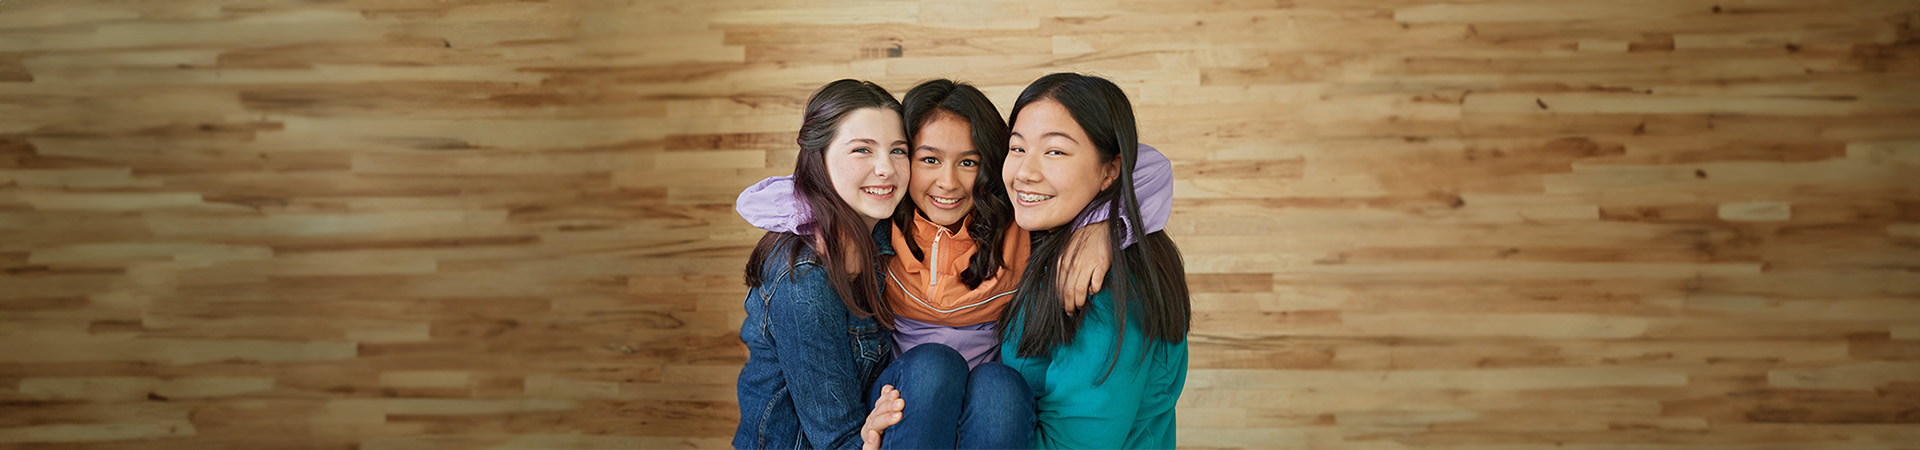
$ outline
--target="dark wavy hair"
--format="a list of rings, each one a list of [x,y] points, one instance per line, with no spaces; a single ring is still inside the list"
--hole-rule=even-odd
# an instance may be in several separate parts
[[[842,79],[827,84],[812,95],[805,109],[801,129],[796,140],[799,153],[793,173],[795,191],[813,214],[813,237],[783,232],[767,232],[753,250],[745,270],[745,281],[748,286],[757,287],[768,280],[761,279],[763,267],[771,256],[790,249],[787,264],[793,264],[805,253],[800,246],[811,244],[823,265],[830,284],[849,310],[858,317],[877,317],[883,326],[892,327],[893,316],[878,289],[876,269],[877,248],[873,237],[874,229],[866,227],[861,215],[839,197],[832,185],[825,159],[825,151],[834,139],[843,121],[854,111],[866,108],[880,108],[899,113],[902,107],[900,103],[882,87],[868,81]],[[854,263],[866,269],[850,275],[843,269]]]
[[[1110,227],[1108,239],[1114,255],[1104,286],[1111,291],[1113,319],[1118,328],[1107,375],[1118,361],[1125,332],[1134,324],[1152,340],[1183,343],[1191,323],[1190,299],[1181,254],[1165,231],[1145,234],[1134,189],[1138,139],[1134,114],[1127,96],[1117,85],[1103,78],[1071,73],[1057,73],[1040,77],[1019,95],[1009,120],[1015,124],[1022,109],[1038,101],[1051,100],[1060,103],[1087,135],[1105,165],[1119,158],[1119,179],[1098,193],[1088,205],[1106,205],[1110,216],[1127,219]],[[1056,275],[1065,271],[1060,259],[1071,236],[1071,222],[1051,230],[1034,231],[1034,249],[1018,289],[1017,297],[1003,313],[999,335],[1003,341],[1010,339],[1014,323],[1021,323],[1016,353],[1021,357],[1048,356],[1054,348],[1071,343],[1084,316],[1068,316],[1063,308]],[[1136,246],[1122,247],[1127,232],[1142,237]]]
[[[1007,154],[1010,131],[1006,122],[1001,119],[997,109],[984,94],[972,85],[947,79],[936,79],[921,83],[907,92],[904,97],[905,121],[909,141],[918,145],[917,135],[922,127],[945,115],[950,115],[967,122],[973,147],[980,153],[981,167],[971,189],[973,203],[967,228],[978,248],[960,279],[969,288],[977,288],[981,283],[994,277],[1003,265],[1001,249],[1005,239],[1005,232],[1012,218],[1011,204],[1001,179],[1000,171]],[[896,211],[893,222],[905,232],[920,209],[912,201],[905,201]],[[917,260],[925,257],[917,241],[907,239],[909,250]]]

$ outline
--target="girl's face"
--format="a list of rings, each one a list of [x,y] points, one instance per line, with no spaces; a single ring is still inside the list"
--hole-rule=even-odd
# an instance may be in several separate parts
[[[909,195],[916,206],[932,223],[950,227],[961,222],[973,208],[972,190],[981,166],[981,154],[972,144],[970,123],[955,114],[941,112],[919,130],[912,155]]]
[[[1002,174],[1013,204],[1015,220],[1024,230],[1035,231],[1056,228],[1073,220],[1092,200],[1098,193],[1112,184],[1119,174],[1119,157],[1103,164],[1099,152],[1065,107],[1053,99],[1044,99],[1026,105],[1013,125],[1009,151]]]
[[[899,113],[884,108],[864,108],[851,112],[840,124],[832,142],[825,151],[825,161],[834,190],[844,201],[864,218],[869,226],[891,215],[902,197],[896,188],[906,183],[907,146]]]

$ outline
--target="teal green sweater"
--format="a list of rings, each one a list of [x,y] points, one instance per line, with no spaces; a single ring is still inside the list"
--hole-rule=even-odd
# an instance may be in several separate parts
[[[1012,335],[1000,348],[1001,360],[1023,375],[1037,402],[1037,421],[1033,447],[1044,449],[1062,448],[1081,449],[1154,448],[1171,449],[1176,446],[1175,404],[1184,387],[1189,354],[1186,342],[1174,344],[1146,338],[1137,323],[1130,323],[1116,363],[1104,383],[1095,384],[1110,365],[1117,328],[1113,322],[1113,303],[1107,291],[1092,296],[1080,314],[1086,315],[1071,343],[1054,349],[1050,357],[1023,358],[1015,356],[1021,323],[1017,319],[1010,324]],[[1129,322],[1134,322],[1138,310],[1130,311]]]

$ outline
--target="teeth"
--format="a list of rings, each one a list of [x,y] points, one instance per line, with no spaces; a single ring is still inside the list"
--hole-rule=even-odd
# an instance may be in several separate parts
[[[1023,193],[1017,193],[1020,200],[1027,202],[1037,202],[1047,200],[1054,197],[1050,195],[1043,195]]]
[[[861,188],[864,192],[877,195],[886,195],[891,193],[895,189],[892,187],[888,187],[884,188]]]
[[[931,198],[937,203],[942,204],[955,204],[961,200],[957,198],[951,199],[934,196],[928,196]]]

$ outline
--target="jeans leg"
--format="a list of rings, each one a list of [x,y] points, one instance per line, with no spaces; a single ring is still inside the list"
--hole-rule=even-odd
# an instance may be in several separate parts
[[[999,362],[986,362],[974,368],[969,377],[961,414],[957,443],[958,449],[999,449],[1030,448],[1036,424],[1036,409],[1035,402],[1023,377],[1011,367]]]
[[[870,409],[884,385],[893,385],[906,405],[900,422],[886,429],[882,438],[882,449],[955,449],[964,392],[968,376],[967,364],[959,353],[946,345],[929,343],[915,346],[886,368],[870,390],[867,405]]]

